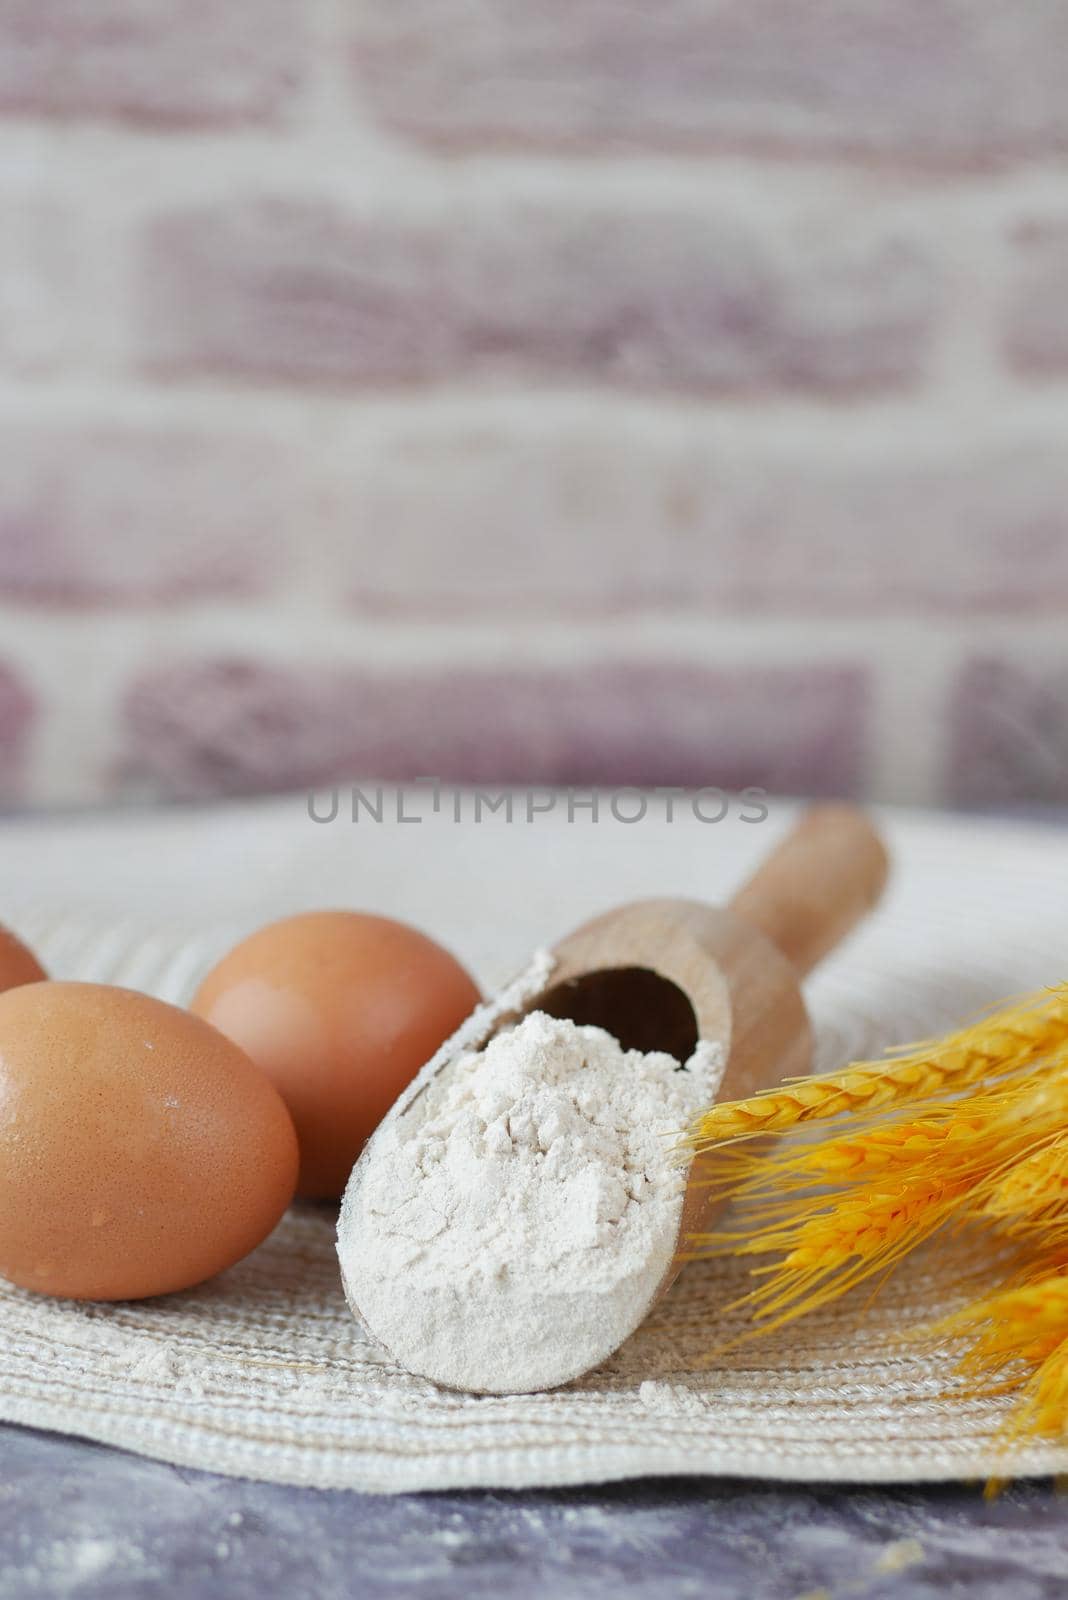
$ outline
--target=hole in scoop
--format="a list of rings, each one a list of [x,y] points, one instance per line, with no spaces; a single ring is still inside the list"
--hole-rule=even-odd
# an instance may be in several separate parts
[[[626,1050],[665,1051],[684,1063],[693,1053],[699,1040],[696,1016],[688,996],[675,983],[650,969],[638,967],[601,970],[557,985],[539,997],[538,1008],[556,1017],[569,1019],[580,1025],[595,1025],[613,1034]]]

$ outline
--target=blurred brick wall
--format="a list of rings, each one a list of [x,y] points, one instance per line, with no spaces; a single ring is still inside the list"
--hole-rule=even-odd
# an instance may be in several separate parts
[[[0,0],[0,795],[12,805],[242,792],[357,774],[730,784],[956,803],[1068,800],[1068,4],[975,0],[274,0]]]

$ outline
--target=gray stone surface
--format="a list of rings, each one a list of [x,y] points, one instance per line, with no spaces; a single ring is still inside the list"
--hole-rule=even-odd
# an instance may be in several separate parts
[[[527,1493],[446,1493],[388,1498],[292,1489],[216,1477],[141,1459],[88,1443],[9,1427],[0,1429],[0,1600],[39,1596],[109,1600],[148,1595],[240,1600],[337,1600],[347,1597],[413,1596],[417,1600],[521,1600],[540,1594],[559,1600],[801,1600],[924,1600],[965,1594],[978,1600],[1043,1600],[1068,1592],[1068,1505],[1046,1484],[1018,1484],[989,1504],[977,1488],[830,1489],[682,1480]]]

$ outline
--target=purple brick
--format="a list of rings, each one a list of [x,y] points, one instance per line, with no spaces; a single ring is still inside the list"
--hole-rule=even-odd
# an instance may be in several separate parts
[[[0,368],[20,376],[57,368],[70,351],[74,301],[80,286],[77,259],[76,231],[73,216],[61,205],[44,197],[6,194],[0,201]]]
[[[169,429],[20,427],[4,428],[0,441],[0,593],[37,603],[87,603],[122,605],[238,596],[262,591],[281,581],[286,569],[285,541],[292,532],[295,488],[285,455],[274,441]]]
[[[1068,804],[1068,666],[1061,664],[1031,667],[994,657],[976,659],[961,674],[952,702],[947,792],[953,804],[998,808],[1021,803]]]
[[[822,462],[810,455],[750,465],[736,504],[748,554],[734,575],[732,599],[745,607],[771,595],[777,608],[865,613],[912,610],[1021,612],[1059,610],[1068,603],[1068,456],[1054,438],[1006,443],[993,436],[947,452],[877,450],[857,456],[844,451]]]
[[[252,199],[168,214],[149,229],[142,260],[141,331],[144,362],[166,372],[349,383],[505,376],[684,390],[804,388],[842,393],[904,386],[923,372],[940,298],[937,270],[911,238],[850,226],[819,238],[777,225],[761,228],[699,209],[524,204],[514,197],[460,211],[355,212],[308,200]]]
[[[778,792],[851,795],[863,786],[869,700],[865,675],[860,668],[809,666],[723,670],[663,663],[606,662],[570,671],[448,668],[391,675],[349,667],[293,668],[245,660],[180,661],[146,669],[125,700],[122,780],[140,791],[165,796],[195,797],[297,787],[355,778],[406,779],[437,773],[444,780],[489,783],[682,784],[738,788],[756,784]]]
[[[172,0],[166,5],[125,0],[0,0],[0,113],[70,116],[86,115],[167,124],[225,124],[273,119],[292,97],[305,70],[306,34],[301,7],[284,0]]]
[[[12,667],[0,662],[0,806],[9,806],[22,800],[25,788],[25,765],[35,712],[33,696]]]
[[[129,687],[122,712],[126,743],[119,781],[160,797],[198,798],[279,790],[333,779],[341,767],[340,731],[334,722],[339,694],[335,671],[314,672],[232,658],[151,667]]]
[[[1049,611],[1068,606],[1068,454],[1055,436],[1010,444],[994,436],[945,449],[878,443],[859,449],[831,431],[804,451],[757,446],[725,448],[715,423],[652,428],[622,418],[613,426],[572,421],[398,428],[358,461],[339,461],[336,506],[320,559],[360,609],[418,614],[483,614],[501,606],[549,615],[642,610],[870,615],[920,609],[932,613]]]
[[[497,141],[516,145],[722,149],[805,155],[846,154],[878,159],[972,164],[1062,152],[1068,145],[1068,107],[1063,90],[1068,46],[1068,13],[1058,0],[1038,0],[1008,8],[962,0],[827,0],[807,7],[792,0],[663,0],[627,5],[603,0],[366,0],[355,20],[353,56],[359,97],[395,128],[437,144],[465,146]]]
[[[1036,222],[1021,229],[1017,235],[1018,269],[1007,313],[1005,344],[1010,363],[1025,374],[1039,376],[1064,376],[1068,368],[1068,217],[1054,221]]]
[[[349,215],[315,202],[294,199],[235,202],[220,208],[200,208],[165,216],[149,231],[143,263],[143,330],[148,363],[168,369],[329,381],[397,379],[431,375],[449,368],[455,359],[445,279],[442,237],[431,227]]]

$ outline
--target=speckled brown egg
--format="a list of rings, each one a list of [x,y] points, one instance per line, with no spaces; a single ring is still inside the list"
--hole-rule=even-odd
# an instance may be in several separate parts
[[[26,984],[44,980],[48,975],[32,952],[11,932],[0,926],[0,991]]]
[[[42,982],[0,993],[0,1275],[25,1288],[72,1298],[109,1300],[146,1297],[192,1286],[240,1260],[273,1229],[293,1195],[297,1170],[297,1144],[291,1120],[278,1093],[239,1048],[198,1017],[133,991],[86,983]]]
[[[382,916],[351,912],[313,912],[290,917],[264,927],[237,946],[204,978],[191,1007],[241,1046],[275,1083],[294,1118],[301,1150],[298,1192],[310,1198],[334,1198],[341,1194],[363,1144],[412,1077],[479,1002],[478,987],[451,954],[418,930]]]

